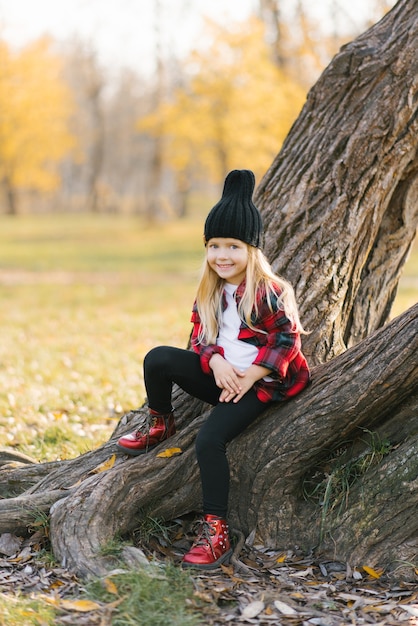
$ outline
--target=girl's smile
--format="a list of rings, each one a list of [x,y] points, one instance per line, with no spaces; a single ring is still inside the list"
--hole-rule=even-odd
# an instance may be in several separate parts
[[[207,261],[212,270],[221,278],[228,282],[236,285],[240,284],[245,277],[248,260],[248,248],[247,244],[238,239],[218,237],[210,239],[207,244]]]

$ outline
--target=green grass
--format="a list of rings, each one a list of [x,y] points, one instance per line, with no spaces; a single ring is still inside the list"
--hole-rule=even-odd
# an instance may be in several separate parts
[[[171,566],[162,567],[152,563],[148,567],[137,570],[120,570],[104,579],[97,579],[89,581],[76,597],[61,599],[58,595],[33,594],[29,597],[21,594],[2,594],[0,598],[0,626],[54,626],[72,623],[93,624],[105,623],[114,626],[195,626],[203,624],[202,618],[197,601],[193,599],[194,589],[191,577],[177,567]]]
[[[194,589],[190,576],[177,567],[172,566],[162,567],[151,563],[149,568],[118,573],[104,580],[95,580],[87,584],[85,595],[88,599],[111,605],[117,598],[121,600],[114,609],[112,615],[112,626],[159,626],[163,624],[167,626],[196,626],[202,623],[201,618],[196,611],[196,604],[192,601]]]
[[[381,439],[379,433],[366,429],[362,429],[365,434],[360,439],[363,448],[360,453],[354,453],[354,442],[348,442],[332,454],[314,471],[314,475],[304,482],[304,497],[320,507],[321,520],[319,541],[321,545],[330,520],[334,521],[342,515],[348,506],[350,493],[352,486],[361,480],[371,467],[378,465],[391,450],[393,446],[388,439]]]
[[[135,218],[60,216],[24,216],[15,220],[5,218],[0,231],[0,326],[3,332],[0,347],[0,423],[3,434],[3,445],[15,446],[40,460],[71,457],[95,447],[107,439],[121,414],[142,404],[145,392],[142,375],[142,359],[149,349],[163,342],[185,347],[189,335],[191,308],[203,253],[200,222],[182,222],[145,229]]]
[[[0,268],[5,269],[15,269],[41,272],[63,270],[74,272],[125,272],[142,273],[142,279],[147,271],[175,274],[179,271],[186,272],[202,259],[202,220],[169,222],[148,226],[138,218],[126,216],[59,214],[61,215],[29,215],[13,218],[6,216],[1,216],[1,235]]]
[[[6,594],[1,594],[0,599],[0,626],[55,626],[57,622],[55,610],[40,599],[30,598],[18,595]]]

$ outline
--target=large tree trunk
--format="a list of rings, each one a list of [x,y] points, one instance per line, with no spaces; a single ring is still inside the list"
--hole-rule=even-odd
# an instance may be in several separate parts
[[[324,362],[365,337],[386,322],[394,299],[401,270],[415,235],[418,219],[418,4],[412,0],[401,0],[381,22],[340,51],[309,93],[305,107],[291,130],[282,149],[258,188],[256,198],[267,226],[265,250],[275,269],[287,277],[295,287],[305,325],[312,332],[303,344],[311,362]]]
[[[385,19],[338,54],[312,91],[282,150],[256,194],[266,222],[266,251],[276,268],[295,284],[305,326],[312,331],[304,340],[314,367],[312,384],[293,401],[273,406],[228,447],[232,474],[230,520],[247,534],[256,530],[262,542],[285,549],[297,545],[357,564],[389,566],[399,559],[412,562],[417,553],[418,453],[418,304],[385,327],[401,268],[417,227],[417,61],[418,6],[414,0],[402,0]],[[124,415],[109,443],[74,460],[42,464],[25,464],[16,469],[7,464],[0,472],[0,531],[26,530],[33,510],[51,512],[51,542],[56,556],[81,575],[102,574],[110,565],[99,549],[116,534],[131,532],[145,514],[169,519],[201,508],[200,481],[192,447],[195,435],[209,408],[176,389],[173,402],[177,409],[179,432],[168,444],[182,448],[183,455],[167,459],[156,456],[166,445],[140,458],[128,458],[115,449],[116,438],[139,423],[147,408]],[[115,464],[103,472],[97,468],[115,453]]]

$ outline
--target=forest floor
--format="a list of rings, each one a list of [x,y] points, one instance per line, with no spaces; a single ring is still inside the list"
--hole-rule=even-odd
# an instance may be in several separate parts
[[[185,608],[192,618],[190,622],[178,617],[173,604],[173,615],[151,622],[163,626],[190,624],[213,626],[244,624],[295,626],[342,626],[348,624],[356,626],[371,624],[382,626],[418,626],[418,572],[415,571],[415,582],[397,579],[395,575],[365,567],[353,569],[347,564],[289,552],[284,553],[245,543],[234,558],[234,563],[211,572],[188,570],[183,574],[191,582]],[[39,611],[30,601],[36,599],[54,612],[54,621],[19,621],[16,616],[12,622],[0,620],[0,624],[44,624],[88,626],[110,626],[114,624],[150,624],[147,620],[120,621],[118,610],[123,598],[120,590],[112,581],[112,576],[123,571],[119,568],[100,583],[108,590],[106,601],[87,594],[85,583],[63,568],[46,559],[44,530],[39,530],[29,539],[22,541],[12,536],[0,536],[0,550],[9,552],[18,546],[14,553],[0,559],[0,591],[10,607],[14,597],[27,598],[26,615]],[[180,534],[177,524],[176,540],[171,543],[166,534],[149,537],[146,545],[130,548],[143,559],[147,570],[147,562],[158,563],[161,572],[169,561],[180,569],[181,554],[190,546],[190,536]],[[169,605],[172,598],[166,595],[159,600]]]

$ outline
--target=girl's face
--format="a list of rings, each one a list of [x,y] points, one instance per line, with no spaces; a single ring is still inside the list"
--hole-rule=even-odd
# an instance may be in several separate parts
[[[248,245],[240,240],[231,238],[222,238],[211,238],[208,242],[206,248],[206,255],[207,261],[211,269],[221,278],[228,282],[236,285],[240,284],[245,277],[248,260]]]

